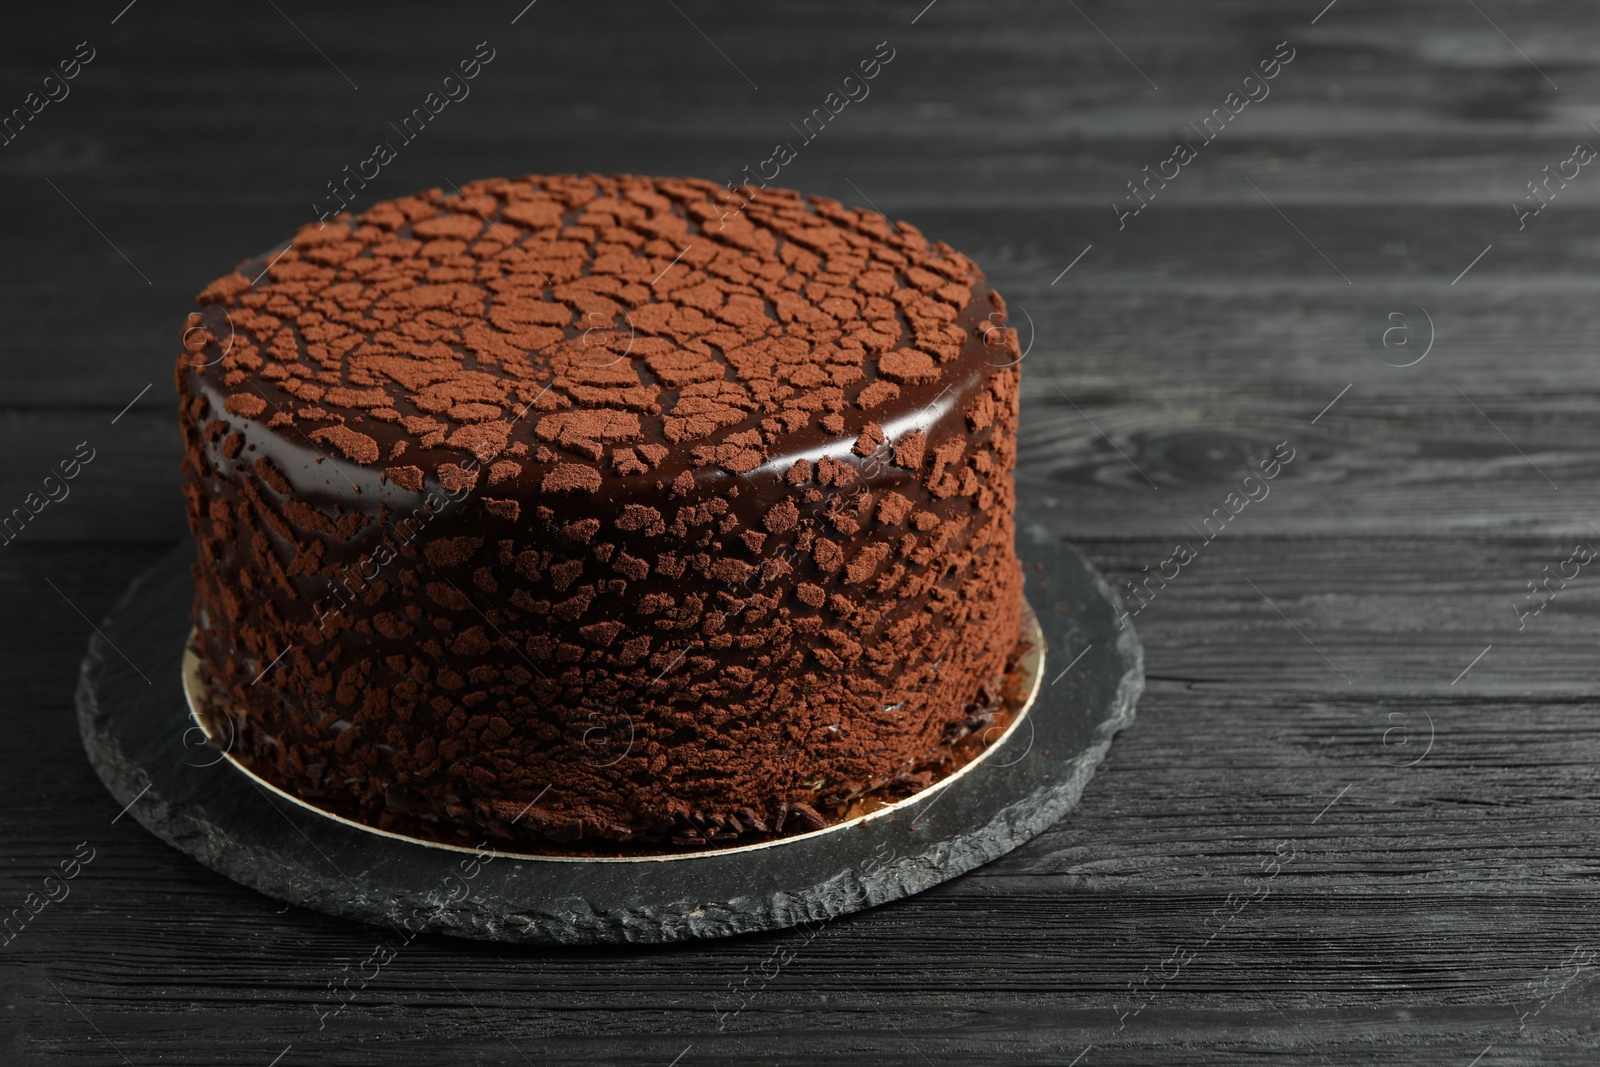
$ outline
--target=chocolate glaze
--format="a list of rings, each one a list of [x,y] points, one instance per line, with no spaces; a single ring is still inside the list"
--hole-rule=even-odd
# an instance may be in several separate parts
[[[1018,349],[1001,301],[966,257],[872,214],[775,190],[729,192],[695,180],[531,178],[473,183],[457,198],[434,191],[314,228],[207,288],[178,362],[190,521],[198,541],[196,646],[228,730],[259,772],[300,795],[354,804],[376,825],[403,815],[458,833],[625,840],[645,835],[711,840],[818,825],[857,798],[894,782],[926,782],[948,765],[950,746],[977,723],[1017,644],[1021,579],[1012,544]]]

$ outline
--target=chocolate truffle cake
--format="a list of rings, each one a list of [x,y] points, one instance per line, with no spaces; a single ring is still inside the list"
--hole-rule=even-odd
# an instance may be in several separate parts
[[[291,243],[206,286],[177,364],[188,515],[198,547],[195,650],[217,732],[260,774],[299,797],[347,804],[373,825],[432,825],[444,838],[711,840],[820,827],[873,790],[934,779],[963,735],[978,728],[1019,642],[1022,573],[1012,545],[1019,352],[1001,300],[968,257],[877,214],[777,189],[725,189],[707,181],[563,176],[480,181],[450,195],[436,190],[303,228]]]

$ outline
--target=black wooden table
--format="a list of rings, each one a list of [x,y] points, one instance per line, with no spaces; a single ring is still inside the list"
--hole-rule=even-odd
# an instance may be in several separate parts
[[[1029,4],[611,4],[376,5],[338,13],[298,0],[231,6],[98,0],[88,5],[13,5],[0,19],[0,115],[45,91],[60,97],[6,128],[0,182],[9,208],[0,246],[0,514],[21,504],[63,460],[94,458],[0,553],[5,639],[0,645],[0,912],[8,913],[64,869],[77,875],[0,950],[0,1060],[33,1064],[814,1063],[1595,1063],[1600,962],[1600,737],[1592,666],[1600,620],[1597,304],[1600,102],[1593,5],[1574,0],[1338,0]],[[1128,603],[1147,646],[1148,690],[1077,813],[1007,859],[923,896],[808,931],[644,951],[536,951],[418,939],[335,1017],[328,990],[371,952],[375,931],[273,903],[197,866],[120,815],[87,766],[73,725],[72,690],[90,629],[130,580],[183,537],[171,364],[192,293],[246,255],[273,246],[329,202],[327,192],[485,40],[495,58],[362,193],[365,201],[507,172],[616,170],[739,179],[886,41],[893,60],[782,172],[781,183],[901,216],[975,256],[1010,302],[1029,341],[1019,482],[1038,521],[1083,547],[1117,585],[1153,577]],[[1292,456],[1270,483],[1244,480],[1275,449]]]

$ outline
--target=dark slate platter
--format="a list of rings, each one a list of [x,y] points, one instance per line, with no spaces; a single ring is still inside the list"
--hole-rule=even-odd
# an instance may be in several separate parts
[[[909,896],[965,873],[1018,847],[1062,818],[1074,806],[1117,732],[1130,724],[1143,683],[1142,650],[1131,624],[1118,625],[1115,596],[1084,556],[1024,518],[1018,540],[1046,648],[1039,694],[1023,720],[967,771],[873,818],[760,846],[672,856],[594,859],[463,852],[376,833],[315,813],[272,793],[204,743],[183,695],[180,673],[190,622],[192,545],[182,545],[135,580],[92,638],[78,689],[79,726],[91,763],[118,802],[150,832],[236,882],[290,903],[388,928],[405,944],[425,931],[502,942],[582,944],[666,942],[768,931],[825,920]]]

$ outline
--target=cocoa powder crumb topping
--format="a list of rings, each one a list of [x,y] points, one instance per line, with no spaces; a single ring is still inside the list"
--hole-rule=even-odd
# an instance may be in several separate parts
[[[419,447],[431,454],[413,463],[461,483],[440,465],[494,462],[489,485],[519,476],[504,458],[513,444],[540,446],[541,480],[557,491],[594,492],[607,476],[638,477],[663,462],[670,446],[695,447],[704,464],[742,475],[763,463],[785,435],[811,425],[835,436],[847,432],[846,408],[873,409],[898,397],[902,384],[936,382],[965,339],[954,323],[982,278],[970,259],[871,212],[781,190],[740,189],[744,209],[729,213],[730,192],[709,182],[620,176],[529,177],[473,182],[453,196],[434,190],[301,230],[252,283],[243,268],[216,280],[199,295],[206,326],[186,334],[203,373],[225,383],[251,375],[279,393],[274,425],[298,428],[342,458],[370,467]],[[269,409],[261,396],[229,388],[228,413],[256,419]]]

